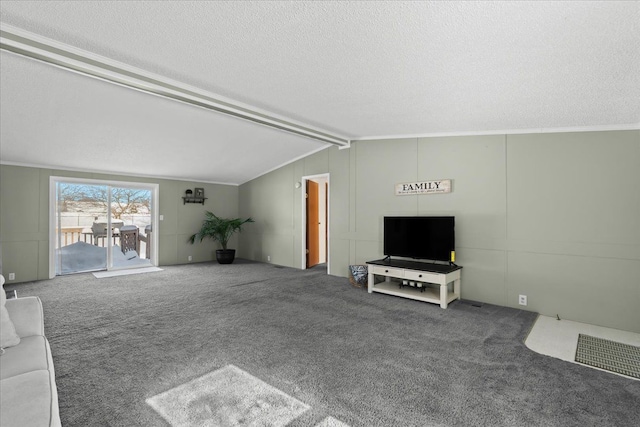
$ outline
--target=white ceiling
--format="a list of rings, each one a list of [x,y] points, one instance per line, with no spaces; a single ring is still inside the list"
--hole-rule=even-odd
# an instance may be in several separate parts
[[[640,126],[640,2],[321,2],[95,1],[1,1],[0,22],[202,89],[350,139],[446,134],[636,128]],[[87,77],[3,51],[0,55],[1,93],[0,161],[4,162],[240,184],[297,158],[323,148],[325,144]]]

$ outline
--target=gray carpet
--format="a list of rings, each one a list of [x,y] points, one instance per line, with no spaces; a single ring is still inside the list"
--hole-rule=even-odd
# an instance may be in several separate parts
[[[640,382],[534,353],[522,344],[536,317],[533,313],[508,308],[457,301],[444,310],[435,305],[379,294],[369,294],[350,285],[347,279],[327,276],[322,269],[304,271],[239,260],[232,265],[204,264],[170,267],[153,274],[97,279],[88,274],[61,277],[53,280],[9,286],[21,296],[38,295],[43,300],[47,335],[51,343],[57,378],[63,426],[167,426],[166,422],[145,400],[231,364],[312,408],[288,425],[310,427],[332,418],[353,426],[631,426],[640,418]]]

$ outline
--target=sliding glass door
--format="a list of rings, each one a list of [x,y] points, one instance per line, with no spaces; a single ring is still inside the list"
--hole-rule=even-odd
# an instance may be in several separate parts
[[[118,245],[112,246],[112,268],[130,268],[144,266],[150,266],[152,234],[152,194],[150,190],[138,187],[112,186],[110,190],[111,226],[107,228],[117,234],[113,238],[113,242]]]
[[[157,265],[155,253],[157,246],[153,234],[155,224],[158,186],[154,184],[126,183],[51,177],[51,186],[51,263],[50,276],[92,271],[133,268]]]
[[[56,226],[55,233],[56,275],[68,274],[87,271],[107,270],[107,252],[105,248],[107,234],[101,233],[94,234],[93,223],[100,218],[107,218],[108,201],[102,196],[107,194],[107,187],[103,185],[96,185],[68,182],[58,182],[56,186],[56,209],[55,216]]]

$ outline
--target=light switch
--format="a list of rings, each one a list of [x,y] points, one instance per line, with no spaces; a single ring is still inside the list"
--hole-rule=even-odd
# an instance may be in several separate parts
[[[164,218],[164,216],[163,215],[159,215],[159,219],[161,222]]]

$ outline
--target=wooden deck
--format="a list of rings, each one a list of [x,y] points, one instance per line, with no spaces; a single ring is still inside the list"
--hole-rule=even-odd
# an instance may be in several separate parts
[[[94,235],[91,227],[85,227],[80,226],[76,227],[63,227],[60,229],[62,233],[60,247],[68,246],[77,242],[83,242],[103,247],[106,247],[106,239],[101,237],[101,236],[94,240]],[[148,259],[150,258],[151,236],[151,231],[148,226],[144,230],[147,234],[140,233],[138,237],[139,241],[138,249],[141,256],[142,255]],[[119,233],[116,233],[112,236],[113,240],[113,245],[120,245],[120,237]],[[56,228],[56,236],[59,230]]]

